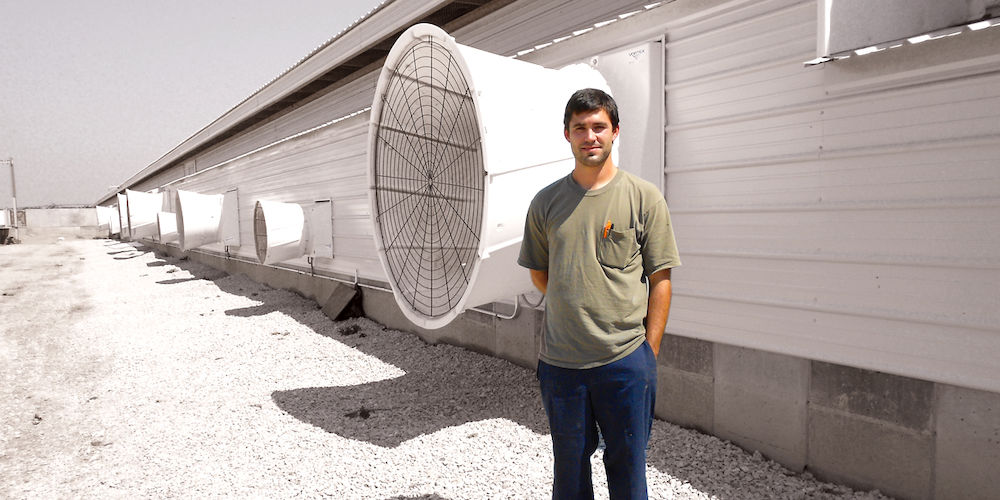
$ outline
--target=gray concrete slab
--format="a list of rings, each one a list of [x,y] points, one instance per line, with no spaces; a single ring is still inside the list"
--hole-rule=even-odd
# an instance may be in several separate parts
[[[916,430],[929,430],[932,414],[934,384],[930,382],[873,371],[814,361],[811,370],[810,402],[815,405],[881,420]]]
[[[708,433],[714,433],[714,386],[712,377],[679,370],[660,365],[658,369],[657,393],[655,411],[657,417],[684,427],[693,428]]]
[[[713,377],[713,346],[711,342],[674,335],[668,333],[663,336],[660,348],[658,363],[663,366],[708,377]]]
[[[714,396],[714,430],[719,437],[730,440],[746,448],[756,450],[794,470],[802,470],[806,463],[806,411],[809,377],[809,362],[803,359],[738,347],[716,344],[714,354],[715,391]]]
[[[870,418],[811,405],[809,415],[809,470],[818,476],[827,480],[837,481],[865,488],[877,488],[890,495],[908,499],[930,499],[931,490],[933,439],[930,433],[917,431]]]
[[[935,499],[957,498],[976,500],[1000,499],[1000,394],[939,384],[936,422],[935,487]]]
[[[522,306],[516,317],[510,320],[501,320],[496,322],[496,344],[495,355],[535,371],[537,366],[540,338],[543,325],[543,312]]]

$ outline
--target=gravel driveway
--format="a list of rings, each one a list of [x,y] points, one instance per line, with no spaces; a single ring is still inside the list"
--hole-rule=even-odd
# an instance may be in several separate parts
[[[507,362],[447,345],[429,345],[410,334],[389,330],[367,319],[332,322],[308,299],[186,261],[156,255],[145,247],[108,240],[78,240],[49,245],[0,246],[0,498],[100,497],[105,498],[227,496],[392,499],[549,498],[551,479],[548,431],[533,372]],[[648,470],[651,498],[886,498],[876,492],[859,492],[790,473],[778,465],[715,438],[659,421],[654,423]],[[598,498],[608,498],[600,451],[593,458]]]

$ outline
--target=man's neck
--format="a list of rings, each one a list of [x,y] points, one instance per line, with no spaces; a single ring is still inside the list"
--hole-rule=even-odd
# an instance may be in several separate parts
[[[609,160],[602,166],[598,167],[582,165],[577,163],[572,173],[572,177],[575,182],[584,189],[589,191],[598,189],[605,186],[613,180],[618,169],[614,163]]]

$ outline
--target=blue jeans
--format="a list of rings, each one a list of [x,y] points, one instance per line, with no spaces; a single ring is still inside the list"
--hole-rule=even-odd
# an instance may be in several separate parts
[[[624,358],[604,366],[587,369],[570,369],[557,367],[539,361],[538,372],[543,403],[548,416],[553,444],[554,462],[553,499],[594,499],[590,459],[598,445],[598,425],[605,441],[604,461],[611,499],[647,499],[645,454],[651,428],[656,390],[656,360],[648,343],[644,342],[641,347]]]

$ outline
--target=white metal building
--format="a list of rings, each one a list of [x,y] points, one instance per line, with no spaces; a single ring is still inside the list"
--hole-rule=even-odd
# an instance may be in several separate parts
[[[661,358],[657,415],[755,449],[793,469],[906,498],[993,498],[1000,489],[1000,191],[1000,27],[992,27],[998,2],[885,2],[883,12],[855,0],[675,0],[671,2],[534,0],[388,1],[121,186],[134,190],[166,192],[163,212],[174,212],[176,190],[227,196],[236,209],[237,230],[229,241],[189,251],[205,261],[322,295],[300,280],[303,273],[365,284],[365,312],[388,325],[412,330],[428,340],[452,342],[533,366],[541,314],[523,303],[511,320],[512,302],[485,306],[498,314],[468,312],[446,329],[430,331],[412,326],[395,310],[376,251],[368,200],[367,153],[370,108],[382,61],[398,34],[419,21],[440,25],[461,44],[551,68],[584,61],[597,67],[639,65],[639,84],[615,95],[637,113],[623,117],[622,144],[644,144],[630,151],[622,165],[663,186],[684,263],[673,275],[675,297]],[[330,201],[332,255],[300,258],[260,269],[254,247],[254,209],[259,199],[307,206]],[[125,206],[115,192],[98,204]],[[123,214],[122,234],[130,234]]]

